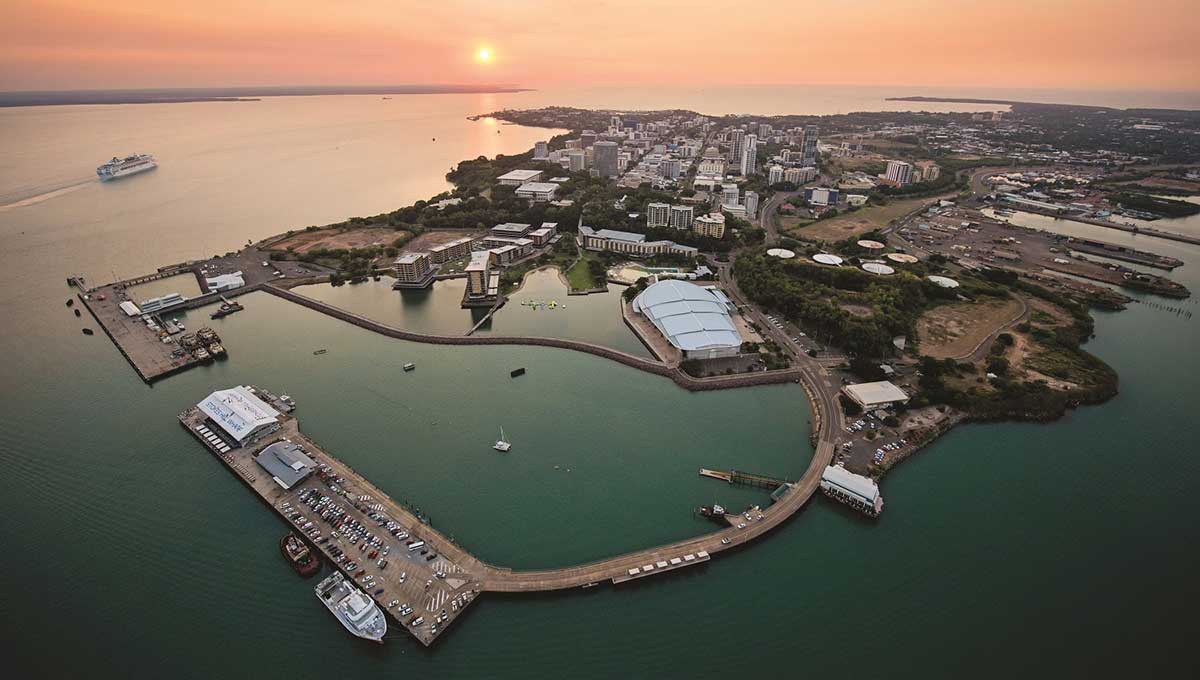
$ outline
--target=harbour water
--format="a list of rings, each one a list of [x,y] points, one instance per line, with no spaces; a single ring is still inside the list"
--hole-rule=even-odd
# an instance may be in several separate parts
[[[0,468],[6,472],[0,524],[6,592],[1,632],[10,666],[28,677],[394,676],[425,672],[438,677],[732,677],[751,673],[842,674],[850,663],[862,673],[888,677],[1005,677],[1175,673],[1187,666],[1200,551],[1196,544],[1195,376],[1200,375],[1200,322],[1144,303],[1119,313],[1097,312],[1096,337],[1088,346],[1121,373],[1120,396],[1047,425],[1000,423],[962,427],[895,470],[881,483],[888,510],[875,522],[820,499],[767,539],[696,571],[619,587],[541,596],[483,597],[445,640],[427,651],[397,635],[380,648],[349,638],[281,559],[275,544],[286,528],[178,426],[174,414],[212,389],[246,381],[294,395],[306,432],[485,560],[521,568],[567,564],[706,531],[690,508],[715,501],[737,508],[767,497],[697,477],[698,466],[794,476],[808,463],[808,409],[797,385],[701,394],[588,355],[534,347],[441,347],[388,340],[260,293],[245,297],[246,311],[215,322],[231,358],[145,387],[104,337],[85,337],[64,303],[68,272],[101,280],[216,251],[285,229],[389,209],[439,191],[451,159],[520,150],[547,133],[466,121],[465,115],[502,106],[476,97],[303,98],[266,102],[273,113],[231,122],[205,104],[0,111],[0,137],[13,162],[0,169],[0,193],[18,203],[81,179],[111,154],[147,150],[173,162],[129,181],[85,187],[0,210],[5,262],[0,272]],[[1188,263],[1171,276],[1200,291],[1200,248],[1078,225],[1049,225],[1178,257]],[[436,136],[449,150],[415,160],[409,146]],[[515,447],[505,458],[488,448],[501,424]],[[355,110],[392,105],[394,119]],[[1195,300],[1163,302],[1198,310]]]
[[[568,289],[556,270],[547,268],[530,272],[521,287],[511,295],[509,301],[477,330],[476,334],[519,335],[564,338],[602,344],[637,356],[652,357],[650,353],[620,318],[620,295],[626,287],[610,283],[608,292],[568,297]],[[299,287],[298,292],[384,323],[415,332],[446,335],[462,335],[487,314],[487,309],[461,309],[460,304],[466,283],[462,278],[435,282],[429,289],[394,291],[390,277],[382,277],[380,281],[335,287],[324,284]],[[547,305],[552,301],[557,304],[552,310]]]

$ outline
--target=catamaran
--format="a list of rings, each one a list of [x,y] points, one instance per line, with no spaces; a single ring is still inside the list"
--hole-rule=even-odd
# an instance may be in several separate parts
[[[494,449],[501,452],[508,452],[511,448],[511,444],[506,440],[502,426],[500,427],[500,437],[493,446]]]

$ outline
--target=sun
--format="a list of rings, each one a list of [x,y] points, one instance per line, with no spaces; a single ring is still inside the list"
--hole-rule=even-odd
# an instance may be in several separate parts
[[[477,51],[476,58],[480,63],[487,63],[492,62],[493,54],[490,48],[482,47]]]

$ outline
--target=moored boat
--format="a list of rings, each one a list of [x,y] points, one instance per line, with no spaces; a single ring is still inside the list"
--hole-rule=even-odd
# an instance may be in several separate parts
[[[387,630],[386,617],[375,602],[352,584],[346,580],[340,572],[336,572],[316,585],[315,592],[318,598],[349,632],[357,637],[381,643]]]
[[[320,569],[320,561],[304,543],[301,539],[293,533],[289,533],[280,539],[280,551],[297,573],[304,577],[309,577],[317,573]]]

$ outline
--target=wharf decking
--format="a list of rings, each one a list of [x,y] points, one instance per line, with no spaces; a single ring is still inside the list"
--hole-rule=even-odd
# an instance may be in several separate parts
[[[416,516],[342,462],[326,453],[301,433],[294,418],[284,417],[280,430],[248,447],[234,447],[224,454],[196,429],[205,423],[205,416],[193,407],[179,416],[181,423],[191,433],[286,522],[295,528],[295,523],[287,517],[287,510],[295,510],[321,530],[320,537],[331,537],[328,543],[318,543],[300,531],[296,532],[378,604],[393,619],[390,630],[403,629],[424,645],[429,645],[463,613],[480,591],[480,580],[489,568],[438,532],[420,522]],[[318,462],[332,467],[332,478],[342,477],[345,481],[337,486],[345,493],[339,494],[315,476],[289,490],[283,489],[253,458],[264,447],[284,439],[301,446]],[[362,550],[348,543],[345,536],[331,539],[332,527],[299,501],[299,495],[306,487],[331,497],[336,504],[390,546],[387,565],[382,568]],[[403,526],[411,539],[423,540],[436,556],[432,561],[408,549],[404,542],[391,536],[367,516],[367,512],[378,512]],[[344,567],[351,559],[375,579],[374,585],[367,587]],[[387,607],[394,600],[410,606],[414,613],[402,617],[396,609]],[[434,617],[444,608],[449,618],[433,632]],[[332,547],[339,547],[349,557],[345,563],[336,562]],[[421,626],[407,625],[418,616],[425,618]],[[439,570],[446,574],[445,579],[437,576]],[[385,591],[377,596],[374,591],[380,588]],[[461,603],[456,609],[452,604],[453,600]]]

